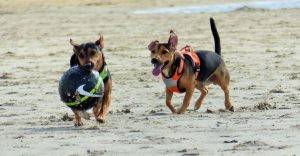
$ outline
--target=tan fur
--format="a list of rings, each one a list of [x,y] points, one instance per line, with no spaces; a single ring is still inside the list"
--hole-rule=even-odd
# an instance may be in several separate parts
[[[170,109],[172,113],[176,113],[181,114],[185,112],[189,105],[191,99],[194,92],[195,88],[201,91],[201,95],[197,100],[194,107],[194,110],[198,110],[200,107],[204,99],[208,92],[208,85],[211,83],[219,85],[224,92],[225,98],[225,107],[227,110],[234,111],[230,101],[229,92],[229,84],[230,78],[229,73],[226,67],[224,62],[222,61],[219,66],[211,76],[203,83],[197,80],[196,79],[194,72],[190,71],[191,67],[188,67],[187,64],[184,65],[183,74],[179,81],[179,88],[187,90],[186,91],[181,107],[177,109],[175,109],[171,102],[173,94],[174,93],[165,88],[166,96],[166,106]],[[177,42],[177,37],[175,33],[171,30],[168,44],[164,43],[160,43],[157,41],[153,48],[150,48],[151,54],[151,59],[156,59],[162,64],[168,62],[161,71],[167,76],[167,71],[171,71],[171,66],[173,63],[173,58],[175,54],[176,50]],[[173,43],[172,40],[176,40]],[[169,44],[174,43],[176,44]]]
[[[108,112],[108,109],[110,105],[112,97],[111,95],[112,85],[112,80],[109,78],[104,84],[104,91],[103,95],[102,100],[93,107],[93,113],[97,121],[101,123],[104,123]],[[94,49],[89,48],[86,53],[84,50],[79,51],[78,58],[80,65],[83,65],[86,61],[92,62],[95,64],[94,69],[95,70],[99,71],[103,65],[104,63],[102,58],[103,53],[101,51],[97,51]],[[83,124],[82,123],[79,110],[73,110],[75,117],[75,126],[80,126]],[[102,34],[99,34],[99,40],[98,38],[100,48],[104,48],[104,39]],[[78,46],[78,44],[74,43],[71,39],[70,41],[71,45],[76,46]],[[80,55],[86,56],[84,57],[80,57]]]

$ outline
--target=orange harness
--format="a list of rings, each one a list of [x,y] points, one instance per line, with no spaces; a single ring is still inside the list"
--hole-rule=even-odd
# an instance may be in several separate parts
[[[176,69],[173,75],[169,77],[165,77],[164,74],[160,74],[162,75],[162,78],[168,90],[172,92],[175,92],[182,93],[186,91],[184,89],[180,89],[178,86],[179,79],[180,79],[183,73],[183,69],[185,57],[190,57],[190,58],[193,62],[195,77],[197,79],[198,74],[200,70],[200,60],[199,58],[192,48],[188,45],[186,45],[186,46],[180,49],[179,53],[181,58],[180,59],[179,65]]]

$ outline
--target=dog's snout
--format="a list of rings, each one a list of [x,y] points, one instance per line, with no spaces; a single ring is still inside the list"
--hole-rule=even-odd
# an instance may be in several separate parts
[[[86,70],[92,70],[94,65],[92,64],[94,63],[89,62],[85,64],[84,67]]]
[[[159,62],[157,58],[153,58],[152,60],[151,58],[151,63],[154,64],[158,64]]]

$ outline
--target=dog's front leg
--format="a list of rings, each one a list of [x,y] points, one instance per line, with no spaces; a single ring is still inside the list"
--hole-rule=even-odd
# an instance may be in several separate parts
[[[171,102],[172,96],[173,96],[173,92],[169,91],[166,87],[165,92],[166,90],[166,104],[169,109],[170,109],[172,113],[176,113],[174,112],[176,111]]]
[[[83,124],[81,120],[80,113],[80,112],[81,111],[72,109],[73,113],[74,111],[75,118],[75,122],[74,126],[78,127],[76,126],[82,126]]]
[[[109,79],[105,85],[103,98],[102,99],[102,103],[101,108],[99,114],[98,118],[97,116],[97,121],[101,123],[104,123],[105,121],[106,116],[108,112],[108,109],[110,105],[112,97],[111,94],[112,85],[112,81]]]
[[[107,96],[102,97],[104,98],[102,104],[101,109],[99,115],[97,119],[98,122],[103,123],[105,122],[106,116],[108,112],[108,108],[109,108],[111,101],[111,93],[108,93]]]
[[[186,110],[188,107],[193,94],[194,90],[195,87],[190,87],[190,88],[186,90],[186,94],[185,94],[183,102],[180,108],[176,110],[176,113],[179,114],[183,114]]]
[[[101,101],[97,103],[97,105],[93,107],[93,113],[97,121],[99,115],[102,104],[102,101]]]

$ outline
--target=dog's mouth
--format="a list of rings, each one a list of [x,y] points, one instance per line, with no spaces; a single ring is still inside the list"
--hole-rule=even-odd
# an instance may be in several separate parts
[[[152,73],[154,76],[158,76],[162,71],[162,70],[165,66],[166,65],[170,62],[168,61],[164,62],[166,63],[155,63],[154,65],[154,69],[153,67]]]
[[[154,65],[154,69],[153,67],[152,74],[155,76],[157,76],[161,73],[162,69],[162,68],[164,64],[157,63],[155,64]]]

